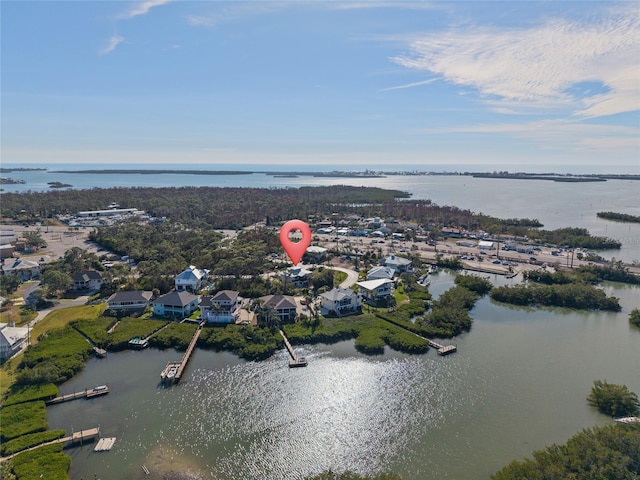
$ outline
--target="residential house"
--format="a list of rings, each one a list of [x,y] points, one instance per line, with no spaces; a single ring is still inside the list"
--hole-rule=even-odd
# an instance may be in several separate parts
[[[192,265],[191,265],[175,277],[175,291],[189,291],[196,292],[200,290],[204,287],[208,277],[208,271],[199,269]]]
[[[393,295],[394,285],[394,281],[387,279],[379,279],[375,280],[369,280],[355,283],[358,287],[358,294],[361,301],[371,305],[375,305]]]
[[[23,282],[36,278],[40,275],[40,265],[36,262],[21,258],[14,259],[8,259],[2,263],[2,274],[17,274]]]
[[[181,318],[189,317],[192,313],[198,309],[198,297],[190,292],[184,291],[173,291],[159,297],[155,300],[152,303],[154,315],[175,318]]]
[[[211,323],[235,323],[238,317],[241,304],[241,299],[238,292],[229,290],[222,290],[211,296],[203,296],[200,303],[201,318],[204,320]]]
[[[361,305],[360,297],[351,289],[345,289],[335,288],[319,295],[321,302],[321,310],[323,315],[332,314],[340,316],[358,312]]]
[[[121,310],[128,311],[134,311],[143,310],[147,306],[153,295],[152,291],[141,291],[120,291],[111,295],[107,301],[108,309],[117,311]]]
[[[303,261],[306,263],[321,263],[326,257],[327,249],[319,246],[309,246],[306,251],[303,257]]]
[[[293,320],[297,313],[297,306],[294,297],[286,295],[276,294],[278,295],[268,295],[259,298],[262,302],[263,308],[273,311],[280,319],[280,321],[286,321]]]
[[[366,280],[387,279],[393,279],[396,271],[392,268],[387,266],[378,266],[374,267],[367,272]]]
[[[303,288],[308,286],[309,278],[313,272],[305,269],[301,267],[290,267],[283,272],[282,276],[285,283],[293,284],[297,288]]]
[[[407,272],[411,271],[411,267],[412,261],[406,258],[393,255],[383,258],[383,265],[394,269],[398,273]]]
[[[21,349],[28,337],[29,333],[28,327],[19,327],[9,326],[5,323],[0,323],[0,360],[4,360],[11,357]]]
[[[102,285],[103,281],[101,273],[95,270],[89,270],[77,273],[73,276],[73,290],[100,290]]]

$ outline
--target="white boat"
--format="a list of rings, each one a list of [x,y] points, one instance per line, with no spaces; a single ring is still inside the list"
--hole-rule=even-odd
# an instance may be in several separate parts
[[[640,417],[622,417],[620,418],[616,418],[615,421],[619,423],[630,424],[636,423],[640,423]]]

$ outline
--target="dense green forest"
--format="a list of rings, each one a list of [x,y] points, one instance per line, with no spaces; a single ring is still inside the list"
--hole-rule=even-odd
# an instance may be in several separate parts
[[[406,192],[369,187],[337,186],[274,189],[203,187],[158,188],[119,188],[16,193],[3,193],[3,218],[19,222],[33,222],[63,214],[75,214],[79,211],[103,209],[115,200],[122,208],[137,208],[158,219],[167,218],[183,227],[193,229],[238,229],[263,221],[275,224],[293,218],[331,218],[332,214],[371,217],[376,216],[414,222],[434,230],[447,226],[470,230],[483,230],[492,234],[503,233],[528,237],[537,241],[593,249],[620,248],[620,242],[603,237],[593,237],[584,229],[569,228],[551,231],[537,230],[541,225],[537,219],[500,219],[451,206],[438,206],[427,200],[413,200]]]
[[[563,445],[554,445],[533,453],[533,458],[511,463],[492,476],[492,480],[543,480],[558,479],[637,480],[640,475],[640,426],[607,425],[590,429],[586,429],[572,437]]]

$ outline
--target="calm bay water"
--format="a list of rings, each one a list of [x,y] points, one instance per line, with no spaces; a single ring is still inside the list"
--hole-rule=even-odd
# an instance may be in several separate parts
[[[387,350],[384,355],[370,357],[359,354],[350,343],[297,347],[311,362],[305,369],[288,369],[285,351],[264,362],[245,362],[228,353],[196,350],[181,384],[167,389],[158,386],[159,374],[166,361],[181,357],[177,352],[152,350],[111,354],[104,360],[91,360],[83,372],[61,387],[64,392],[108,382],[112,390],[106,397],[48,407],[49,428],[89,428],[99,422],[104,435],[119,438],[112,452],[97,454],[89,447],[72,449],[72,479],[143,479],[142,464],[154,472],[171,470],[188,471],[203,479],[231,480],[250,479],[300,479],[330,468],[339,471],[347,469],[362,473],[395,472],[407,480],[442,479],[484,479],[511,460],[524,457],[548,444],[563,442],[581,429],[612,421],[588,406],[585,399],[595,378],[625,384],[638,393],[640,389],[640,330],[632,328],[626,319],[630,309],[639,306],[640,288],[608,283],[604,288],[621,299],[623,313],[587,313],[556,309],[533,310],[509,308],[482,298],[473,310],[474,324],[471,332],[456,339],[458,353],[441,359],[433,351],[416,357]],[[435,277],[430,290],[436,296],[452,286],[452,276],[442,272]],[[498,285],[518,281],[490,276]]]

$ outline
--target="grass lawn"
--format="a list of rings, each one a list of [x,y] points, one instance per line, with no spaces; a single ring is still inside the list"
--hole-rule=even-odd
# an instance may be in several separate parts
[[[64,327],[72,321],[82,319],[96,319],[103,313],[106,308],[106,304],[102,303],[97,305],[84,305],[58,309],[51,312],[42,320],[37,323],[33,328],[31,332],[31,340],[32,344],[37,343],[37,339],[39,335],[52,329]]]
[[[0,399],[4,398],[13,384],[15,380],[16,369],[19,364],[21,360],[21,355],[18,356],[4,363],[0,369]]]

